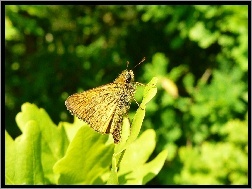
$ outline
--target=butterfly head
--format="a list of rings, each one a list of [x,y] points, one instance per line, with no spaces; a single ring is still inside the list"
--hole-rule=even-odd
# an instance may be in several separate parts
[[[117,83],[124,83],[128,84],[129,83],[134,82],[134,74],[132,70],[124,70],[115,80],[114,82]]]

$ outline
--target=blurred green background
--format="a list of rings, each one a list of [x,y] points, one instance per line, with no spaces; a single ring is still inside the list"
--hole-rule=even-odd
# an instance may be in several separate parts
[[[146,56],[146,61],[134,69],[135,80],[142,83],[148,83],[154,75],[159,78],[158,91],[157,95],[147,106],[146,116],[143,124],[142,131],[151,128],[155,129],[157,136],[157,144],[154,156],[163,149],[168,149],[168,156],[162,171],[148,184],[248,184],[248,6],[244,5],[202,6],[160,6],[156,5],[146,6],[47,6],[7,5],[5,9],[5,82],[5,128],[15,138],[20,134],[15,121],[16,114],[21,111],[21,105],[26,102],[34,103],[40,107],[45,109],[56,124],[62,121],[72,122],[73,118],[65,107],[64,102],[69,95],[112,82],[127,66],[126,62],[130,61],[129,68],[133,68],[142,58]],[[130,119],[138,106],[133,102],[131,108]],[[137,101],[141,103],[141,93],[137,92],[136,97]]]

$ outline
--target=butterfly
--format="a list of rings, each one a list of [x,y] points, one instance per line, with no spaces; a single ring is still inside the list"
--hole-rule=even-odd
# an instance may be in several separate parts
[[[128,112],[130,108],[131,101],[134,99],[134,95],[136,91],[136,86],[144,84],[134,82],[134,74],[132,70],[126,69],[111,83],[94,88],[83,92],[74,94],[68,97],[65,102],[65,105],[72,115],[76,116],[87,123],[96,131],[103,134],[107,134],[111,133],[113,137],[115,144],[119,143],[121,139],[121,134],[123,118]],[[144,57],[134,68],[145,60]]]

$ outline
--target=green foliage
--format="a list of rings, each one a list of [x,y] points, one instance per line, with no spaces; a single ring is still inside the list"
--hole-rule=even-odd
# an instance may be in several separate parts
[[[17,124],[22,131],[23,134],[18,137],[14,140],[11,138],[7,132],[5,133],[6,137],[5,146],[6,144],[6,154],[5,158],[6,162],[6,184],[46,184],[55,183],[58,176],[54,174],[52,168],[55,163],[64,156],[69,143],[63,127],[61,126],[57,127],[51,120],[45,110],[37,108],[35,105],[27,103],[22,105],[21,112],[17,114],[16,119]]]
[[[187,6],[183,5],[95,6],[55,6],[9,5],[5,7],[5,93],[6,129],[12,138],[21,138],[39,132],[42,137],[44,132],[41,122],[28,124],[37,125],[40,129],[29,133],[24,125],[16,127],[15,117],[24,102],[30,102],[46,109],[53,122],[69,121],[72,117],[67,111],[64,105],[65,99],[71,94],[112,82],[126,66],[126,61],[130,62],[128,68],[132,68],[145,56],[147,61],[134,68],[135,80],[142,83],[146,83],[154,77],[158,78],[158,93],[148,104],[144,112],[138,108],[139,124],[135,124],[147,131],[154,129],[156,134],[155,138],[157,142],[152,157],[158,157],[159,152],[165,150],[169,152],[164,166],[158,175],[146,184],[248,184],[247,160],[248,156],[246,146],[248,139],[248,40],[248,11],[249,5],[207,5]],[[49,149],[57,147],[58,142],[48,142],[41,147],[42,155],[42,167],[47,176],[43,183],[56,183],[56,178],[51,167],[66,153],[66,146],[58,151],[57,156],[53,156]],[[132,144],[126,147],[126,143],[117,146],[118,154],[112,154],[113,175],[105,169],[103,175],[92,182],[103,183],[111,178],[110,183],[130,182],[126,180],[133,172],[127,175],[120,175],[120,162],[123,162],[123,155]],[[73,141],[77,131],[82,124],[74,122],[75,127],[66,122],[59,124],[59,131],[50,130],[51,133],[62,133],[54,138],[65,142],[67,147],[69,141]],[[139,129],[131,136],[127,127],[127,120],[125,120],[124,139],[139,135]],[[130,120],[138,121],[132,118],[137,107],[133,102],[129,116]],[[145,183],[149,176],[139,176],[136,183]],[[135,97],[140,102],[142,97],[141,86]],[[43,168],[46,162],[43,156],[47,157],[50,169]],[[143,122],[140,118],[141,114],[147,114]],[[43,148],[47,149],[49,153],[43,153]],[[218,169],[218,174],[214,174],[214,169]],[[39,152],[38,148],[34,146],[34,151]],[[10,172],[9,179],[14,175]],[[9,143],[16,143],[17,139]],[[15,149],[11,146],[10,151]]]
[[[163,150],[156,158],[146,164],[155,147],[155,131],[151,129],[147,130],[137,139],[143,120],[145,113],[145,106],[155,95],[157,91],[155,86],[158,79],[154,78],[145,88],[143,100],[134,118],[131,130],[129,122],[124,122],[123,138],[121,143],[115,146],[112,139],[106,135],[102,135],[96,132],[87,125],[76,119],[74,123],[70,124],[65,122],[61,123],[56,127],[43,109],[38,109],[35,105],[28,103],[22,104],[22,111],[16,117],[17,124],[22,131],[22,135],[13,140],[7,131],[5,134],[6,140],[6,175],[5,180],[6,184],[104,184],[108,181],[108,184],[145,184],[158,174],[162,167],[167,156],[167,151]],[[110,167],[112,163],[112,168],[110,173]],[[118,162],[120,158],[120,165]]]
[[[231,120],[225,124],[221,130],[221,134],[224,140],[216,144],[208,142],[204,142],[201,146],[201,148],[181,148],[179,151],[179,156],[181,160],[184,164],[181,174],[175,177],[177,183],[196,184],[222,184],[224,181],[233,184],[240,184],[248,182],[247,171],[248,173],[248,163],[247,159],[248,155],[248,141],[246,137],[240,137],[248,135],[247,126],[247,121],[242,122],[238,120]],[[198,158],[196,163],[195,158]]]
[[[67,151],[64,157],[57,162],[54,166],[53,170],[60,175],[58,182],[58,184],[96,184],[95,180],[100,180],[103,178],[99,178],[107,171],[109,171],[109,166],[111,163],[111,159],[113,152],[113,144],[106,144],[108,137],[104,135],[99,134],[92,130],[87,126],[85,127],[81,127],[78,131],[72,142],[71,142]]]
[[[38,126],[36,122],[32,120],[26,123],[26,128],[23,135],[14,141],[12,139],[7,132],[5,133],[6,141],[6,152],[5,156],[6,162],[6,169],[5,182],[8,184],[43,184],[44,182],[43,171],[41,157],[41,145],[40,147],[41,137],[40,132]]]

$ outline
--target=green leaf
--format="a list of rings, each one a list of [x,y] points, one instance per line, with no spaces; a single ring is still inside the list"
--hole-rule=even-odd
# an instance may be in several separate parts
[[[128,184],[133,183],[145,184],[157,175],[160,171],[163,166],[168,154],[168,151],[166,150],[164,150],[158,154],[155,159],[150,162],[147,163],[141,166],[140,166],[133,171],[131,176],[129,174],[129,177],[134,177],[135,178],[135,182],[134,180],[129,180]]]
[[[101,175],[108,171],[111,164],[111,159],[112,157],[114,144],[111,143],[107,144],[106,142],[108,139],[108,135],[103,135],[96,132],[88,126],[86,125],[79,129],[76,135],[73,139],[68,148],[66,154],[62,159],[57,162],[53,168],[54,172],[60,174],[59,181],[58,179],[58,184],[96,184],[95,181],[98,180],[102,180]]]
[[[165,150],[160,153],[155,159],[148,163],[146,163],[150,156],[154,150],[156,144],[155,139],[155,131],[151,129],[145,131],[142,135],[127,148],[123,157],[120,164],[120,168],[118,173],[119,175],[119,183],[122,184],[144,184],[150,180],[155,176],[156,176],[161,169],[167,156],[167,151]]]
[[[145,114],[145,108],[147,103],[156,95],[157,91],[156,85],[158,80],[158,78],[154,77],[146,86],[144,90],[143,98],[142,102],[135,115],[133,120],[131,129],[131,133],[127,141],[128,145],[129,144],[134,141],[137,137],[140,131],[143,121]]]
[[[157,91],[156,85],[158,81],[158,78],[157,77],[153,77],[151,81],[147,84],[144,90],[144,94],[143,99],[141,106],[144,106],[156,95]]]
[[[131,145],[126,149],[124,156],[120,164],[120,174],[124,174],[132,170],[140,165],[144,164],[148,159],[150,155],[153,151],[155,147],[155,132],[156,131],[148,129],[150,130],[147,130]]]
[[[58,127],[54,124],[44,109],[39,109],[36,105],[28,103],[24,103],[21,108],[22,112],[18,113],[16,117],[16,122],[23,133],[26,128],[26,124],[32,120],[36,122],[39,129],[41,133],[42,140],[41,141],[42,163],[44,173],[46,179],[45,183],[56,183],[57,175],[54,174],[52,170],[53,165],[65,154],[67,148],[69,143],[64,129],[61,125]]]
[[[15,165],[16,156],[16,152],[15,143],[14,141],[8,133],[9,132],[5,131],[5,166],[6,170],[5,175],[5,183],[8,184],[15,184],[15,167],[12,165]]]
[[[118,184],[118,181],[117,170],[111,169],[111,173],[107,182],[108,185],[117,184]]]
[[[40,130],[38,124],[34,121],[28,121],[23,128],[23,134],[13,141],[6,131],[6,154],[5,158],[6,164],[6,173],[5,178],[6,184],[31,184],[29,185],[36,184],[44,184],[44,177],[41,158],[41,137]]]
[[[80,128],[81,126],[86,125],[88,124],[86,123],[74,116],[74,122],[72,123],[65,122],[61,122],[60,125],[62,125],[62,128],[63,126],[66,132],[67,137],[70,142],[72,141],[77,132]]]

